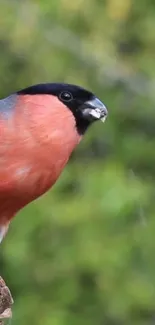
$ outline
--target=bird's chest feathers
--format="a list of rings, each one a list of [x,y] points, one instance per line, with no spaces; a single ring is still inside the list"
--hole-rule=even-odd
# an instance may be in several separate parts
[[[3,154],[0,159],[0,190],[4,191],[4,187],[7,190],[11,189],[15,191],[15,192],[19,190],[21,194],[23,190],[27,196],[31,192],[39,195],[52,185],[56,180],[67,162],[74,147],[75,143],[69,136],[63,137],[63,132],[56,130],[58,131],[53,132],[53,135],[47,135],[50,141],[42,141],[41,142],[41,138],[39,142],[32,145],[34,139],[30,139],[24,146],[24,143],[16,141],[16,145],[12,145],[12,147]],[[44,135],[44,140],[45,140],[45,133]]]
[[[38,197],[48,190],[55,182],[59,176],[68,160],[73,150],[80,140],[80,137],[77,132],[75,127],[73,118],[71,113],[66,113],[60,117],[49,118],[48,113],[46,117],[39,113],[37,120],[34,115],[28,116],[24,116],[24,119],[20,118],[20,124],[18,118],[16,118],[13,124],[7,128],[2,128],[4,131],[1,138],[2,138],[3,144],[0,148],[0,209],[7,210],[11,206],[14,213],[15,213],[22,207]],[[16,132],[14,129],[16,126]]]

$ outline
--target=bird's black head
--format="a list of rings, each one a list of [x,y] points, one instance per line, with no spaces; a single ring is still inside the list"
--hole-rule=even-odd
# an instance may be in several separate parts
[[[31,95],[46,94],[55,96],[65,105],[71,110],[75,118],[76,122],[77,129],[80,134],[83,134],[91,123],[95,121],[100,120],[104,121],[107,115],[107,110],[103,103],[92,93],[78,86],[73,85],[69,84],[57,83],[49,83],[43,84],[34,85],[20,91],[16,93],[25,95],[27,94]]]

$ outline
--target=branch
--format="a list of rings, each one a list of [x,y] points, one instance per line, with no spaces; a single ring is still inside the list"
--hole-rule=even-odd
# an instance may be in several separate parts
[[[9,289],[6,285],[3,279],[0,276],[0,325],[4,325],[4,321],[7,319],[9,319],[13,316],[12,315],[11,307],[13,303],[13,299]]]

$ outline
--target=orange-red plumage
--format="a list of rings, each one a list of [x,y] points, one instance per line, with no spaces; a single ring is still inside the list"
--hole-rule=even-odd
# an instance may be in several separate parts
[[[56,98],[49,95],[37,95],[33,97],[28,95],[18,99],[14,114],[10,121],[0,120],[1,138],[1,143],[4,143],[0,147],[0,167],[0,223],[10,219],[21,207],[42,194],[53,185],[61,172],[75,146],[79,143],[81,137],[78,133],[75,126],[75,120],[71,112]],[[51,107],[53,108],[51,116]]]

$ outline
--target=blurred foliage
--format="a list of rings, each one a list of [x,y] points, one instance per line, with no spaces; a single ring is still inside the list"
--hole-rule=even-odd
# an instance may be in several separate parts
[[[11,289],[15,300],[13,324],[54,325],[152,325],[155,320],[155,261],[154,257],[155,245],[154,235],[155,227],[155,93],[155,61],[154,56],[155,4],[153,0],[75,0],[39,0],[33,1],[1,0],[0,19],[0,77],[1,81],[0,94],[3,97],[16,90],[35,83],[61,81],[79,84],[93,90],[104,102],[109,109],[109,116],[105,125],[94,125],[89,131],[73,156],[53,190],[21,211],[13,222],[8,235],[1,246],[1,272]]]

